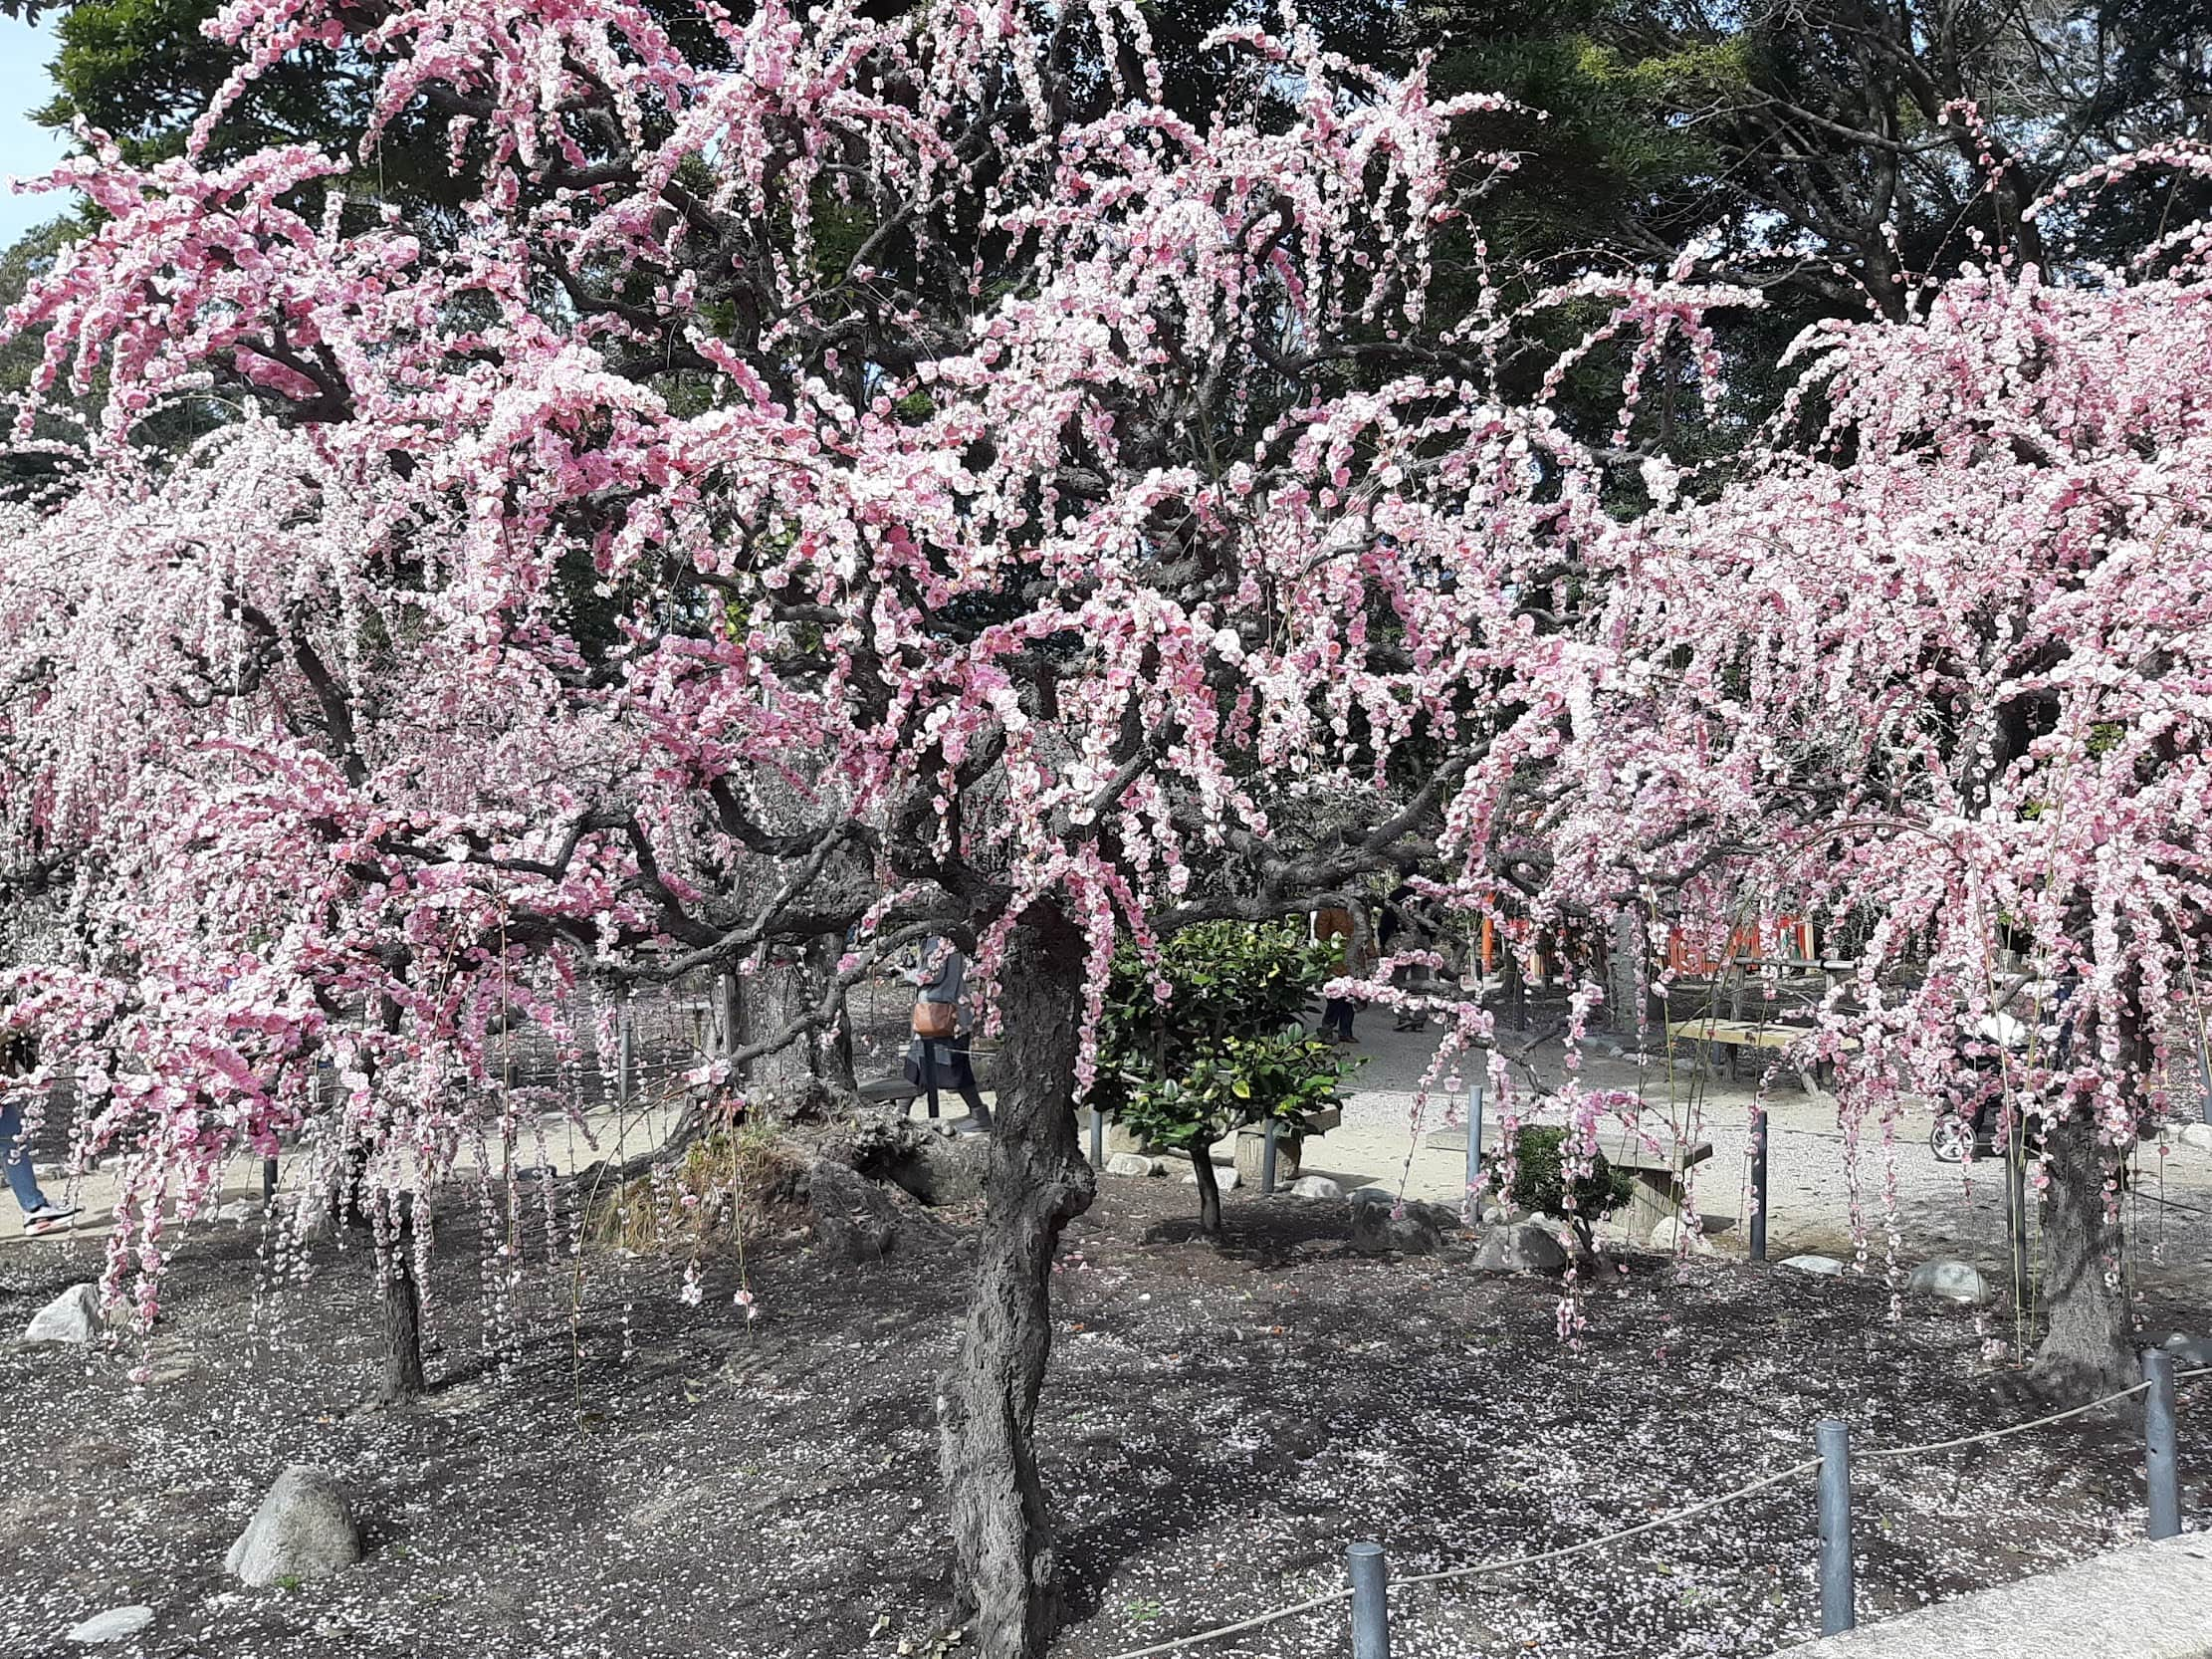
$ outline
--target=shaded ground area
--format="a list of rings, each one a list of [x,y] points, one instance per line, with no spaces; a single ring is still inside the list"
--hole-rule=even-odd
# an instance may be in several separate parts
[[[707,1262],[696,1307],[678,1299],[682,1264],[569,1253],[567,1219],[529,1210],[519,1279],[481,1249],[484,1221],[464,1194],[441,1217],[431,1400],[406,1412],[357,1409],[376,1367],[367,1256],[357,1235],[316,1247],[305,1283],[272,1284],[253,1228],[203,1228],[182,1252],[152,1343],[115,1354],[0,1346],[0,1440],[15,1474],[0,1490],[0,1656],[45,1656],[89,1612],[143,1600],[158,1618],[131,1651],[159,1656],[837,1656],[926,1652],[946,1610],[931,1424],[934,1378],[954,1344],[973,1216],[913,1217],[890,1261],[837,1267],[792,1237],[754,1251],[745,1273],[764,1316],[746,1320],[735,1260]],[[1107,1182],[1098,1210],[1073,1227],[1058,1278],[1060,1341],[1039,1429],[1076,1602],[1065,1659],[1099,1659],[1336,1586],[1347,1540],[1383,1540],[1400,1574],[1564,1544],[1631,1525],[1804,1459],[1816,1418],[1849,1417],[1864,1448],[1933,1439],[2018,1416],[1991,1402],[1975,1315],[1890,1300],[1880,1286],[1643,1256],[1607,1266],[1583,1301],[1580,1346],[1560,1344],[1555,1283],[1477,1277],[1459,1259],[1369,1260],[1344,1252],[1342,1206],[1230,1196],[1226,1248],[1195,1242],[1180,1182]],[[1814,1630],[1811,1490],[1801,1482],[1584,1560],[1395,1598],[1398,1659],[1525,1654],[1551,1659],[1762,1654]],[[2004,1579],[2140,1535],[2139,1452],[2128,1424],[2079,1420],[1998,1445],[1866,1469],[1860,1485],[1863,1605],[1871,1614]],[[222,1552],[287,1462],[322,1464],[350,1490],[370,1536],[369,1558],[335,1580],[250,1591],[220,1575]],[[95,1247],[18,1245],[0,1256],[0,1316],[16,1329],[40,1303],[98,1270]],[[1345,1652],[1339,1609],[1199,1651],[1302,1659]],[[2191,1387],[2183,1404],[2184,1512],[2202,1517],[2212,1476],[2212,1396]]]

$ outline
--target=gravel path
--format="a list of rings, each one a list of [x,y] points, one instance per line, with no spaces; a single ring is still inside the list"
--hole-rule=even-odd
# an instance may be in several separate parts
[[[1955,1256],[2002,1276],[2009,1262],[2003,1166],[1995,1161],[1968,1167],[1937,1162],[1926,1144],[1933,1117],[1922,1111],[1905,1112],[1886,1139],[1876,1124],[1852,1147],[1832,1099],[1808,1094],[1791,1074],[1770,1090],[1769,1256],[1816,1253],[1852,1259],[1862,1237],[1875,1272],[1892,1257],[1902,1269],[1935,1256]],[[1383,1184],[1416,1198],[1457,1205],[1464,1189],[1463,1138],[1450,1150],[1428,1145],[1431,1135],[1463,1124],[1464,1096],[1419,1098],[1418,1086],[1438,1045],[1436,1035],[1399,1034],[1372,1014],[1361,1021],[1360,1066],[1341,1126],[1307,1148],[1304,1168],[1347,1184]],[[1711,1244],[1725,1255],[1747,1251],[1752,1111],[1758,1097],[1747,1066],[1742,1083],[1702,1076],[1678,1061],[1670,1077],[1662,1057],[1647,1065],[1598,1053],[1586,1056],[1581,1073],[1592,1086],[1636,1091],[1644,1098],[1647,1127],[1665,1122],[1711,1143],[1714,1156],[1692,1173],[1689,1200],[1705,1220]],[[2141,1147],[2141,1179],[2128,1198],[2127,1228],[2138,1253],[2130,1268],[2144,1287],[2194,1295],[2212,1264],[2212,1153],[2169,1136]],[[1547,1086],[1563,1076],[1564,1050],[1553,1042],[1531,1058]],[[1561,1122],[1557,1111],[1537,1111],[1528,1121]]]

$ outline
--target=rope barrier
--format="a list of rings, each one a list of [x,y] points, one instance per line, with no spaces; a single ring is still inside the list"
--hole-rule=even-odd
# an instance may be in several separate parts
[[[1349,1599],[1353,1592],[1348,1586],[1291,1606],[1275,1610],[1246,1620],[1153,1646],[1111,1656],[1111,1659],[1152,1659],[1235,1634],[1264,1627],[1312,1610]]]
[[[1674,1526],[1820,1468],[1822,1459],[1815,1457],[1721,1496],[1599,1539],[1551,1550],[1394,1579],[1393,1587],[1471,1577],[1560,1559],[1595,1550],[1633,1537]]]
[[[1937,1452],[1996,1440],[2085,1414],[2143,1391],[2151,1384],[2146,1380],[2083,1405],[2023,1423],[1981,1433],[1916,1445],[1864,1450],[1854,1454],[1862,1462],[1885,1461]]]
[[[1480,1576],[1541,1564],[1601,1549],[1629,1539],[1674,1526],[1819,1469],[1822,1460],[1817,1456],[1722,1495],[1604,1537],[1554,1549],[1391,1579],[1388,1589]],[[1862,1461],[1887,1461],[1994,1441],[2085,1414],[2144,1391],[2151,1385],[2147,1379],[2088,1403],[2025,1422],[1975,1434],[1921,1444],[1857,1452]],[[1110,1655],[1108,1659],[1153,1659],[1267,1626],[1350,1598],[1353,1592],[1347,1587],[1229,1624],[1151,1646]],[[2174,1374],[2175,1383],[2212,1376],[2212,1365]]]

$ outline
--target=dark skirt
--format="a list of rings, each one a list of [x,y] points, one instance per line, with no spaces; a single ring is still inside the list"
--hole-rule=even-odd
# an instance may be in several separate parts
[[[977,1087],[970,1058],[970,1038],[964,1034],[930,1044],[932,1068],[937,1087],[958,1092]],[[918,1037],[910,1040],[903,1072],[909,1082],[922,1087],[924,1080],[921,1066],[923,1040]]]

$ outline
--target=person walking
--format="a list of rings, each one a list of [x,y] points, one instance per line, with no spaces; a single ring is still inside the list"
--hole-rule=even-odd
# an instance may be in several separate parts
[[[1350,976],[1362,970],[1354,958],[1358,931],[1355,919],[1347,908],[1329,906],[1315,912],[1314,937],[1318,944],[1337,946],[1335,970],[1337,977]],[[1325,998],[1323,1015],[1317,1035],[1327,1042],[1355,1044],[1354,1021],[1357,1006],[1353,999],[1342,997]]]
[[[966,956],[950,939],[933,935],[925,940],[918,965],[909,976],[918,989],[910,1021],[912,1034],[905,1065],[906,1078],[927,1090],[931,1118],[939,1116],[939,1087],[949,1086],[959,1093],[968,1107],[968,1115],[951,1125],[960,1132],[988,1133],[992,1125],[991,1114],[980,1093],[972,1067],[970,1012],[965,997]]]
[[[78,1206],[58,1206],[48,1199],[37,1183],[28,1146],[24,1143],[22,1114],[5,1080],[0,1080],[0,1170],[23,1216],[25,1233],[33,1237],[63,1228],[80,1212]],[[26,1038],[19,1034],[0,1044],[0,1071],[7,1078],[19,1077],[33,1061]]]
[[[1411,883],[1402,883],[1386,897],[1378,929],[1379,943],[1384,954],[1430,948],[1429,919],[1423,901]],[[1393,986],[1426,997],[1433,991],[1432,970],[1425,965],[1398,966],[1392,973]],[[1428,1021],[1425,1005],[1397,1011],[1393,1028],[1400,1032],[1426,1032]]]

